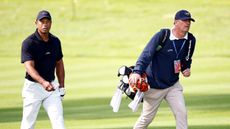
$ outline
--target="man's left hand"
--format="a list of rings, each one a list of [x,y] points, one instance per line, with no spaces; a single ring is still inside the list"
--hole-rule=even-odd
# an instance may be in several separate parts
[[[189,68],[188,68],[186,69],[182,72],[182,73],[184,77],[189,77],[191,73]]]
[[[60,96],[63,101],[65,94],[65,88],[63,87],[59,87]]]

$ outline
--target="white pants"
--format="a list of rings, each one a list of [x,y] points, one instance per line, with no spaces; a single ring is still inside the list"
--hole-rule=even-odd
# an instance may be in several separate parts
[[[32,82],[26,79],[24,85],[22,92],[23,102],[23,116],[21,124],[21,129],[34,129],[35,123],[41,104],[43,104],[43,106],[47,113],[51,122],[52,126],[53,129],[65,129],[64,125],[63,110],[62,103],[59,92],[58,87],[55,87],[55,91],[49,92],[44,89],[39,83]]]
[[[144,97],[143,108],[141,116],[140,116],[135,125],[133,129],[146,129],[150,123],[151,123],[155,116],[157,112],[159,106],[163,99],[165,99],[169,105],[173,113],[176,120],[176,129],[187,129],[187,111],[185,105],[183,93],[183,89],[180,83],[178,82],[173,85],[173,86],[166,89],[150,89],[149,91],[145,92]]]

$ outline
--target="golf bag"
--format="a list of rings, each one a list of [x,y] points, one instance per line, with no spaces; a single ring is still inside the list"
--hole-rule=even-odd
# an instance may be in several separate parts
[[[136,94],[136,92],[131,90],[130,88],[131,88],[129,85],[129,77],[132,72],[133,72],[134,66],[126,67],[128,66],[123,66],[119,68],[118,73],[118,77],[120,77],[120,82],[118,86],[118,88],[126,94],[126,96],[132,100],[133,100]]]
[[[120,77],[120,79],[119,84],[111,101],[110,104],[112,107],[114,112],[118,112],[122,98],[122,94],[125,93],[127,97],[131,99],[133,101],[128,105],[132,110],[133,112],[137,111],[138,107],[141,102],[143,102],[143,92],[138,89],[138,88],[142,89],[141,88],[137,86],[135,91],[129,84],[129,77],[133,71],[134,67],[135,66],[126,67],[128,66],[123,66],[119,68],[118,73],[118,77]],[[144,81],[139,81],[136,83],[140,85],[138,86],[146,85],[147,83],[145,78]]]

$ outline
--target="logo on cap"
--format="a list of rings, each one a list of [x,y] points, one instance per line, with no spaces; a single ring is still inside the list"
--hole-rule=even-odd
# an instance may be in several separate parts
[[[39,12],[37,16],[37,20],[40,20],[44,18],[49,18],[47,19],[51,20],[51,16],[49,12],[45,10],[43,10]]]
[[[185,15],[190,16],[190,13],[188,12],[186,12]]]
[[[176,13],[175,18],[175,20],[190,20],[194,22],[196,21],[192,18],[190,13],[186,10],[180,10]]]

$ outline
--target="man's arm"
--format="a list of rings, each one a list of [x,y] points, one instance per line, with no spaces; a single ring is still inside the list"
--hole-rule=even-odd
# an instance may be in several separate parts
[[[59,87],[61,88],[62,86],[64,89],[65,83],[64,85],[65,75],[64,64],[62,59],[60,59],[60,60],[56,62],[56,76],[57,74],[58,81],[60,85]]]
[[[35,65],[33,60],[29,60],[29,61],[24,62],[25,67],[28,74],[35,80],[43,86],[43,88],[47,90],[48,91],[53,91],[54,89],[54,88],[51,84],[51,83],[42,78],[34,67],[35,67]]]
[[[146,46],[139,57],[136,63],[136,66],[135,66],[133,71],[134,73],[130,75],[129,79],[129,83],[132,85],[135,85],[137,81],[137,80],[141,79],[141,75],[145,72],[145,70],[151,61],[156,51],[156,48],[160,41],[162,36],[162,32],[159,32],[155,34]]]
[[[136,63],[136,65],[134,69],[134,73],[136,73],[140,75],[142,75],[145,71],[152,59],[156,51],[156,49],[159,44],[159,42],[161,42],[162,33],[164,32],[161,31],[157,33],[151,38],[151,39],[145,47],[138,59]]]
[[[196,42],[196,38],[192,35],[190,36],[193,38],[190,39],[189,44],[188,53],[186,58],[188,59],[186,59],[181,63],[183,63],[182,72],[183,76],[185,77],[189,77],[191,74],[191,68],[192,58],[194,51]]]

